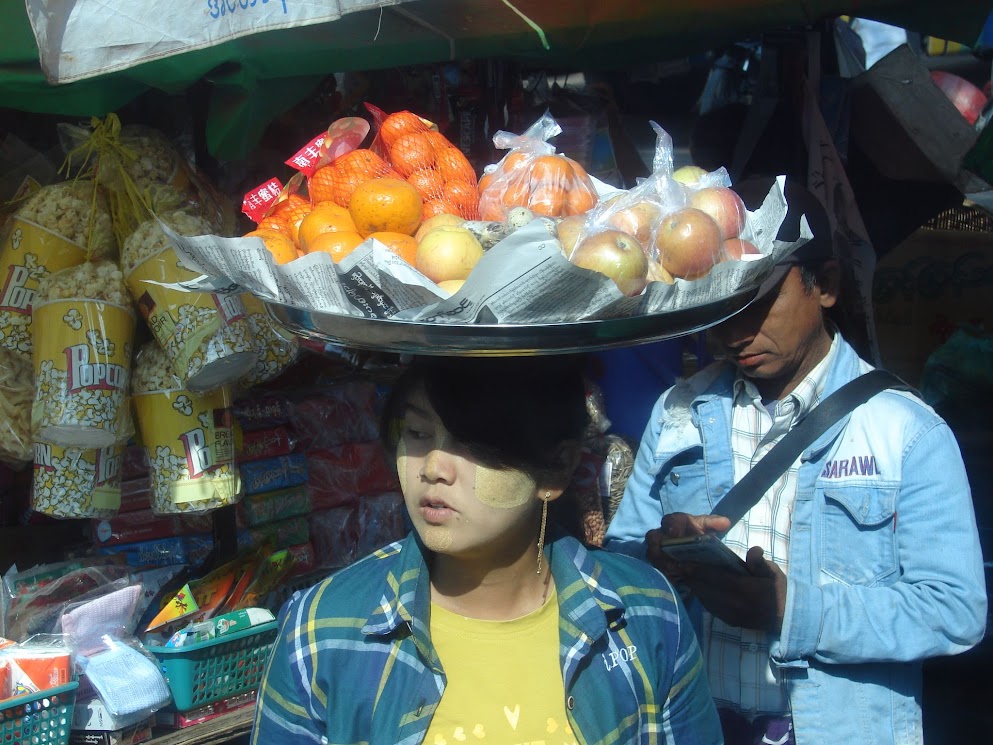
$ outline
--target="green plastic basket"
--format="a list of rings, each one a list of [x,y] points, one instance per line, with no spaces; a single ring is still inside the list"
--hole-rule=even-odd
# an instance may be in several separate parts
[[[178,648],[154,647],[148,648],[160,662],[162,671],[170,687],[176,710],[185,711],[241,694],[256,688],[260,684],[270,652],[277,634],[277,622],[273,621],[265,624],[211,640]]]
[[[71,682],[65,685],[35,694],[22,696],[9,700],[0,706],[0,744],[5,745],[66,745],[69,740],[74,706],[78,682]]]

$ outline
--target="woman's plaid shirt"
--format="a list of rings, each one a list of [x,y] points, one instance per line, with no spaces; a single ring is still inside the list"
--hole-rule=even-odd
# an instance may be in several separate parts
[[[259,694],[251,745],[319,743],[323,745],[420,745],[445,688],[445,675],[429,637],[429,579],[422,546],[414,535],[386,547],[294,597],[283,607],[279,634]],[[551,543],[550,563],[559,598],[560,657],[570,726],[583,745],[655,744],[709,745],[722,742],[719,724],[706,679],[699,647],[686,613],[664,577],[644,562],[604,551],[586,549],[573,538],[561,536]]]

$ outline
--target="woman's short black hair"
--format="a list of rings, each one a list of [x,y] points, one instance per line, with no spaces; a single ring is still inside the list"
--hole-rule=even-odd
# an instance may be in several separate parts
[[[581,445],[589,420],[587,411],[581,359],[573,356],[476,358],[462,357],[417,357],[394,385],[383,412],[381,432],[384,444],[392,454],[396,451],[407,401],[416,390],[421,389],[447,430],[474,459],[491,468],[518,470],[528,474],[539,484],[562,483],[568,479],[575,464],[572,459],[564,456],[563,444]]]

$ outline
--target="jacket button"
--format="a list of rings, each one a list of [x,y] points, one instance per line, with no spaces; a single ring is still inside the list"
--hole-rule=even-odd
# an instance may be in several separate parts
[[[680,479],[679,473],[672,471],[674,472],[670,472],[670,480],[673,485],[677,485]]]
[[[574,697],[570,695],[567,699],[566,703],[567,707],[570,711],[574,709],[575,703]]]

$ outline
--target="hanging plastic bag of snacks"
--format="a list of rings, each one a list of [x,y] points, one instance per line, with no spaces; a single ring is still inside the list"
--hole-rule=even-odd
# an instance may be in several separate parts
[[[123,244],[122,259],[127,284],[139,310],[172,364],[184,388],[202,392],[236,381],[256,366],[255,343],[244,306],[238,294],[191,292],[171,286],[200,276],[183,265],[157,220],[149,220],[142,224]],[[187,236],[210,233],[210,226],[202,220],[182,212],[175,212],[161,218],[176,233]]]
[[[117,444],[95,450],[61,446],[40,442],[34,444],[34,469],[31,496],[31,506],[34,511],[54,517],[71,519],[88,518],[108,518],[117,514],[121,501],[121,465],[125,445]]]
[[[32,348],[32,310],[39,282],[50,274],[82,263],[89,258],[115,257],[117,250],[106,194],[91,181],[77,180],[43,187],[28,199],[12,217],[9,231],[0,249],[0,280],[4,283],[0,293],[0,346],[30,358]]]
[[[563,130],[547,112],[520,137],[504,131],[497,132],[492,139],[497,149],[510,149],[509,153],[493,167],[488,167],[479,182],[479,213],[482,220],[502,221],[513,207],[526,207],[536,214],[548,217],[563,217],[585,213],[598,203],[597,193],[593,183],[583,166],[571,158],[555,153],[555,147],[546,141]]]
[[[296,337],[271,318],[260,299],[249,293],[243,293],[241,298],[247,312],[256,346],[256,366],[239,382],[251,386],[274,379],[295,362],[299,354],[299,345]]]
[[[34,375],[31,361],[18,354],[0,348],[0,461],[13,464],[29,462],[33,456],[31,434],[31,406],[34,396]]]
[[[127,400],[135,319],[119,267],[113,261],[88,262],[51,275],[40,285],[34,313],[37,323],[34,362],[37,385],[32,413],[32,427],[36,441],[86,448],[102,448],[127,440],[134,431]]]
[[[134,407],[142,442],[149,460],[152,491],[151,504],[153,512],[162,515],[201,512],[236,503],[241,497],[240,479],[234,459],[234,421],[229,390],[222,388],[203,394],[193,392],[183,386],[165,353],[154,343],[147,343],[136,357],[132,391]]]

